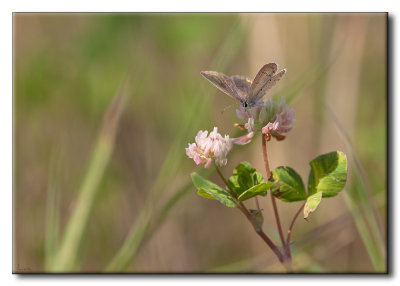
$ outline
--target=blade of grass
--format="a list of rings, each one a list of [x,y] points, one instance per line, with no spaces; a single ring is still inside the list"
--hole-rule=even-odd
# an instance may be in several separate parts
[[[177,168],[181,165],[178,163],[182,160],[184,152],[181,150],[184,150],[179,141],[183,137],[177,134],[176,139],[169,150],[155,181],[149,191],[144,205],[137,218],[133,224],[122,246],[106,268],[106,272],[119,272],[124,270],[128,267],[130,262],[136,254],[142,242],[145,235],[149,230],[151,221],[156,214],[151,214],[152,205],[154,205],[160,196],[156,196],[155,192],[164,184],[166,180],[176,173]],[[168,206],[171,207],[179,201],[181,197],[189,191],[190,182],[184,187],[176,193],[172,200],[168,202],[163,208],[163,210]],[[182,127],[180,134],[185,134],[190,127],[190,124],[186,124],[186,126]],[[165,217],[168,211],[162,211],[160,212],[165,212]],[[154,226],[152,227],[153,231],[155,231]],[[193,117],[195,116],[195,112],[193,112]]]
[[[348,205],[351,210],[359,232],[367,249],[367,251],[374,266],[376,271],[385,271],[385,263],[384,259],[385,255],[385,244],[380,230],[378,225],[379,215],[375,210],[377,210],[376,204],[374,200],[370,200],[368,197],[374,198],[369,180],[364,168],[358,155],[355,150],[349,137],[333,109],[326,101],[325,106],[332,118],[338,130],[339,135],[341,136],[346,145],[351,162],[354,176],[359,182],[354,184],[354,191],[350,192],[350,190],[345,192],[347,201],[348,199],[349,201]]]
[[[48,270],[53,264],[56,251],[58,247],[59,218],[60,194],[59,186],[57,185],[59,170],[60,162],[56,158],[54,151],[50,159],[49,169],[49,179],[47,192],[46,213],[46,223],[45,246],[45,269]]]
[[[381,241],[381,248],[383,252],[384,246],[382,230],[380,230],[377,223],[379,215],[375,210],[378,210],[377,204],[373,198],[375,197],[365,169],[351,141],[349,136],[346,132],[337,115],[329,103],[325,102],[325,106],[327,110],[330,114],[337,128],[339,134],[344,141],[348,150],[351,155],[353,164],[355,168],[352,168],[358,171],[354,173],[356,174],[362,184],[364,189],[366,192],[358,190],[359,199],[360,199],[363,205],[368,211],[368,219],[372,222],[374,222],[373,229],[376,234],[381,236],[377,241]],[[368,196],[373,199],[370,200]]]
[[[79,245],[85,230],[93,204],[95,198],[98,190],[98,186],[111,156],[114,146],[115,137],[120,117],[125,104],[126,92],[126,84],[116,96],[107,111],[103,119],[103,124],[98,138],[89,162],[86,175],[84,178],[81,189],[79,190],[77,202],[76,206],[72,214],[67,223],[61,244],[53,263],[48,271],[55,272],[67,272],[74,271]]]
[[[334,60],[338,57],[339,53],[337,53],[328,63],[318,62],[309,66],[303,74],[295,79],[289,83],[287,83],[285,88],[278,92],[273,95],[274,98],[279,97],[284,97],[287,104],[291,104],[299,95],[301,91],[321,82],[322,82],[330,68],[334,62]]]
[[[245,36],[246,36],[244,27],[241,24],[240,18],[233,25],[230,31],[225,39],[224,39],[222,44],[217,53],[212,61],[210,66],[211,70],[215,70],[223,72],[226,68],[226,67],[232,60],[239,51],[243,45]]]
[[[204,98],[202,92],[198,92],[198,96],[193,96],[195,99],[189,108],[193,111],[188,113],[191,116],[184,121],[182,126],[178,129],[178,133],[176,134],[174,142],[171,144],[172,148],[170,148],[164,161],[161,169],[151,189],[150,193],[159,187],[165,179],[176,174],[176,170],[180,167],[180,162],[185,156],[184,152],[182,152],[183,145],[182,144],[182,139],[192,128],[194,120],[200,121],[202,117],[202,111],[205,106],[208,98]],[[243,40],[245,33],[238,20],[238,22],[234,24],[231,31],[227,36],[221,47],[212,61],[210,70],[224,70],[228,64],[235,56],[243,44]]]
[[[344,198],[346,203],[350,210],[354,219],[358,231],[371,260],[376,271],[385,271],[385,263],[377,248],[375,243],[368,229],[367,222],[364,216],[362,215],[360,206],[356,204],[355,200],[350,196],[345,196]],[[354,186],[354,188],[358,188],[358,186]],[[353,184],[356,185],[358,184]]]
[[[335,49],[331,51],[331,56],[327,62],[327,56],[321,55],[316,58],[316,62],[308,67],[303,74],[291,82],[286,85],[287,87],[274,95],[274,97],[279,97],[281,96],[285,98],[287,104],[291,104],[295,100],[302,90],[306,89],[317,84],[318,90],[322,90],[325,80],[326,76],[328,72],[331,67],[339,57],[343,51],[340,46]],[[330,39],[322,35],[320,36],[325,38],[320,40],[324,46],[328,47],[331,45],[326,41]]]
[[[151,218],[151,214],[147,211],[142,210],[132,226],[122,246],[106,268],[105,272],[109,272],[116,273],[123,272],[129,265],[132,259],[135,255],[142,240],[146,232],[149,227]]]
[[[361,187],[363,184],[358,176],[353,176],[355,183],[356,187],[354,188],[355,192],[353,196],[353,200],[358,202],[358,204],[362,206],[363,213],[370,229],[370,231],[374,239],[376,245],[379,249],[379,252],[382,260],[384,256],[385,249],[382,232],[378,225],[377,220],[375,216],[377,208],[378,210],[377,204],[374,200],[375,196],[371,194],[371,201],[367,196],[365,193],[365,188]],[[374,201],[373,206],[369,202]]]
[[[122,272],[127,269],[133,258],[144,243],[149,240],[159,227],[163,223],[174,206],[184,198],[188,194],[193,190],[190,184],[180,190],[171,198],[167,202],[162,209],[162,210],[153,215],[147,208],[141,211],[139,216],[135,222],[135,224],[131,229],[123,245],[117,254],[106,268],[106,272]]]
[[[191,106],[192,112],[189,112],[191,116],[184,121],[182,126],[178,130],[178,132],[165,160],[156,181],[155,186],[159,186],[159,179],[172,176],[176,174],[176,170],[180,167],[180,162],[185,156],[184,152],[182,152],[182,148],[186,143],[182,144],[182,138],[189,133],[193,125],[193,120],[200,121],[203,117],[201,116],[202,112],[200,111],[204,108],[207,97],[204,99],[203,92],[199,92],[198,96],[196,96]],[[213,60],[212,61],[210,70],[224,70],[226,67],[233,59],[240,49],[244,42],[245,32],[238,20],[233,26],[231,32],[228,34]],[[171,168],[171,166],[175,166],[177,168]]]
[[[159,218],[156,223],[151,226],[151,231],[149,231],[152,217],[152,214],[150,210],[155,198],[154,192],[160,188],[168,178],[175,175],[184,155],[182,140],[190,129],[194,120],[199,120],[199,113],[203,105],[204,98],[199,95],[196,101],[198,104],[192,104],[193,110],[190,120],[185,120],[185,125],[181,128],[169,150],[158,175],[153,184],[146,199],[146,201],[138,217],[133,224],[122,246],[106,268],[106,272],[120,272],[126,269],[134,258],[139,248],[142,244],[143,239],[152,235],[162,223],[165,219],[171,208],[179,202],[191,189],[191,181],[189,181],[181,190],[177,191],[173,197],[162,207],[162,211],[154,215]],[[243,43],[244,31],[238,22],[233,28],[226,38],[211,65],[212,69],[220,70],[225,68],[239,50]],[[163,217],[159,214],[164,213]]]

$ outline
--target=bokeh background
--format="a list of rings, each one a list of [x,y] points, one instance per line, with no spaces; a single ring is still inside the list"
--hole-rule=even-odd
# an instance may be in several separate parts
[[[42,14],[14,13],[13,49],[14,109],[13,271],[18,272],[200,272],[285,272],[283,267],[240,212],[198,196],[190,179],[190,173],[203,169],[185,156],[185,149],[199,130],[210,130],[217,125],[221,134],[238,135],[232,124],[238,122],[233,107],[221,112],[234,102],[200,76],[201,70],[216,70],[230,75],[243,74],[253,78],[263,63],[274,62],[288,71],[285,77],[269,92],[270,96],[283,97],[296,113],[296,126],[282,143],[272,140],[268,145],[271,168],[286,164],[298,171],[306,183],[309,170],[308,162],[320,154],[336,150],[345,152],[349,161],[348,181],[344,190],[337,197],[324,199],[308,221],[298,218],[292,235],[295,270],[301,272],[348,273],[385,272],[387,251],[387,14],[143,14]],[[234,150],[222,171],[227,177],[239,162],[247,160],[264,175],[260,138],[255,138],[252,143]],[[265,231],[278,241],[270,198],[261,199]],[[277,202],[281,220],[286,230],[300,203]],[[211,169],[204,176],[223,184]],[[255,207],[251,199],[246,206]]]

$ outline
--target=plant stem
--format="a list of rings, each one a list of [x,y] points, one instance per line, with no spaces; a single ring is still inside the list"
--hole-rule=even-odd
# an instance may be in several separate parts
[[[255,198],[257,210],[260,211],[260,207],[257,195]]]
[[[270,180],[271,178],[271,172],[269,166],[267,151],[266,144],[265,136],[262,136],[263,157],[264,159],[265,167],[267,175],[267,179]]]
[[[279,234],[282,244],[282,245],[285,250],[286,246],[285,240],[284,238],[280,220],[275,199],[275,197],[271,192],[271,199],[278,229]],[[262,145],[265,167],[268,179],[269,181],[271,178],[271,172],[269,166],[267,151],[265,136],[262,136]]]
[[[286,242],[286,249],[285,253],[286,253],[288,259],[291,260],[291,259],[290,240],[293,227],[296,220],[299,215],[304,207],[305,203],[306,202],[304,202],[296,213],[292,220],[288,230]]]
[[[215,169],[216,167],[217,172],[222,180],[223,180],[224,184],[228,187],[229,191],[231,194],[235,199],[235,200],[237,199],[237,195],[236,194],[232,189],[218,167],[215,164]]]
[[[296,213],[292,220],[292,221],[288,230],[287,238],[286,243],[289,248],[291,234],[292,232],[293,227],[296,220],[299,215],[304,207],[305,203],[306,202],[304,202]],[[290,254],[290,251],[289,252]]]
[[[275,197],[272,193],[271,195],[271,199],[275,216],[278,229],[280,238],[282,243],[282,245],[285,249],[286,245],[285,240],[284,238],[282,229],[280,220],[276,203]]]
[[[284,263],[284,259],[282,254],[278,248],[277,247],[263,231],[264,230],[256,230],[256,233],[263,239],[276,255],[281,263],[285,265],[283,266],[287,267],[285,263]]]
[[[283,261],[281,261],[288,271],[288,272],[292,272],[292,266],[290,248],[286,243],[284,238],[281,224],[277,207],[275,197],[271,192],[271,199],[277,226],[283,249]],[[268,180],[272,180],[271,173],[269,166],[267,150],[266,144],[266,140],[265,136],[262,136],[262,146],[264,162]]]
[[[239,209],[246,217],[253,226],[256,232],[266,243],[272,250],[276,255],[281,263],[286,267],[288,266],[284,263],[284,257],[281,252],[278,248],[268,236],[259,228],[255,222],[253,217],[246,207],[243,203],[237,200],[237,198],[236,194],[226,180],[221,172],[217,166],[215,166],[216,170],[220,177],[227,187],[235,200],[237,204]]]

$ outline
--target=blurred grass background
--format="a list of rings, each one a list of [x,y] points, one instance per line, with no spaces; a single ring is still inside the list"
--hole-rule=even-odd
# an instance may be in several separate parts
[[[15,13],[14,18],[14,225],[13,262],[14,272],[78,271],[83,272],[282,272],[283,268],[240,212],[197,196],[190,180],[190,173],[199,169],[185,154],[186,143],[193,142],[198,130],[210,130],[218,125],[220,133],[234,135],[235,108],[220,112],[233,102],[203,79],[200,70],[215,70],[228,74],[243,74],[252,78],[262,65],[272,61],[287,69],[286,77],[268,94],[285,97],[297,114],[295,127],[283,142],[272,141],[268,147],[271,168],[288,164],[298,171],[306,183],[309,170],[308,162],[320,154],[336,150],[344,151],[349,159],[349,178],[345,190],[337,197],[324,200],[308,222],[298,219],[292,236],[295,270],[302,272],[386,272],[387,165],[386,14],[65,14],[41,14]],[[227,177],[239,161],[246,160],[262,171],[261,141],[257,139],[236,151],[223,171]],[[65,232],[70,219],[79,207],[86,212],[87,222],[76,213],[74,226],[81,223],[84,229],[78,237],[71,259],[66,262],[58,251],[65,242]],[[278,203],[282,223],[286,229],[301,203]],[[104,150],[101,139],[113,108],[122,109]],[[266,231],[275,236],[275,224],[269,198],[262,201]],[[78,202],[88,188],[93,192],[91,204]],[[121,108],[112,99],[123,91],[125,100]],[[210,178],[219,183],[218,177],[211,173]]]

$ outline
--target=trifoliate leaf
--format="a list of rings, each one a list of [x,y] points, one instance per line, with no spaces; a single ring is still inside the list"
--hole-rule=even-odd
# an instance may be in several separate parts
[[[247,190],[242,193],[241,194],[238,198],[239,201],[244,201],[249,199],[257,195],[266,196],[267,194],[268,189],[272,186],[272,182],[268,182],[266,183],[262,183],[254,186]]]
[[[319,156],[310,162],[311,170],[309,175],[308,190],[309,196],[318,192],[322,192],[322,197],[330,197],[335,196],[343,189],[346,182],[347,176],[347,159],[345,154],[341,152],[336,151]]]
[[[233,175],[229,178],[228,182],[230,186],[237,195],[239,200],[242,201],[246,200],[257,195],[261,195],[266,196],[268,188],[270,188],[272,184],[264,182],[262,175],[255,170],[248,162],[242,162],[237,166],[233,172]]]
[[[291,202],[305,200],[307,196],[303,182],[299,174],[289,167],[277,167],[272,173],[275,184],[279,185],[279,188],[273,187],[272,191],[275,196],[281,200],[287,202]]]

